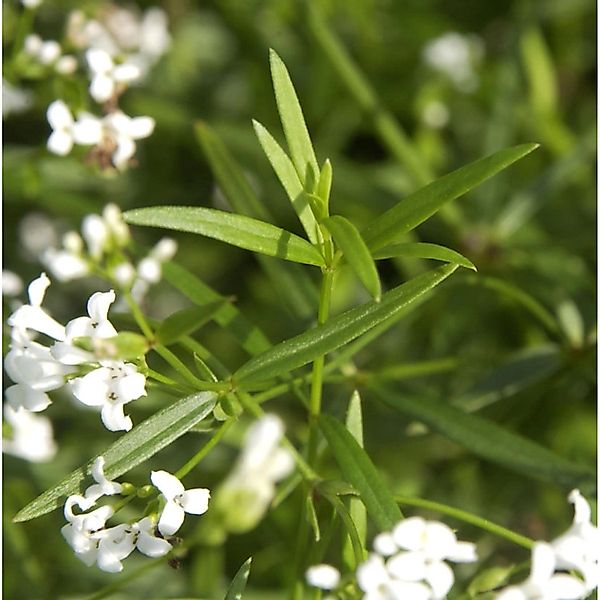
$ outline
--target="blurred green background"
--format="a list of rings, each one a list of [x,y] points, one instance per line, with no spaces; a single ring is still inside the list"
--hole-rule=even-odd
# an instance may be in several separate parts
[[[41,271],[27,235],[33,213],[50,218],[57,232],[79,227],[81,217],[114,201],[122,208],[167,204],[227,207],[192,128],[201,119],[221,137],[280,226],[300,234],[300,227],[251,129],[254,117],[282,139],[269,75],[268,48],[273,47],[284,60],[294,81],[320,162],[330,157],[334,170],[331,208],[361,226],[431,179],[503,147],[535,140],[541,148],[458,201],[415,231],[419,240],[443,244],[460,251],[478,266],[479,273],[459,273],[373,345],[355,357],[361,375],[384,378],[397,390],[437,397],[502,423],[573,461],[593,466],[596,460],[596,6],[592,0],[481,1],[473,0],[315,0],[311,3],[291,0],[170,0],[160,4],[168,12],[173,44],[144,85],[126,92],[121,106],[130,115],[150,115],[157,121],[154,135],[138,144],[138,167],[117,176],[104,175],[83,164],[82,153],[60,158],[47,153],[45,109],[61,90],[47,80],[15,82],[34,91],[32,109],[4,120],[4,265],[29,281]],[[473,511],[532,537],[548,539],[564,530],[572,518],[564,487],[527,478],[476,458],[454,444],[390,412],[364,391],[366,449],[397,493],[426,497]],[[15,526],[9,520],[25,503],[105,446],[113,437],[98,426],[97,417],[76,410],[66,401],[54,403],[51,413],[60,450],[52,464],[35,465],[10,457],[4,458],[5,598],[85,598],[136,570],[132,563],[117,577],[83,566],[60,537],[61,512]],[[250,533],[229,538],[225,549],[194,545],[177,571],[161,563],[107,598],[213,598],[247,556],[255,555],[248,598],[281,598],[290,571],[299,500],[292,496]],[[316,303],[279,288],[248,252],[182,233],[177,260],[221,293],[236,296],[238,307],[276,341],[304,330],[314,322]],[[90,280],[51,286],[46,303],[62,321],[83,314],[86,297],[103,284]],[[454,32],[468,49],[468,73],[445,72],[431,63],[432,41]],[[212,486],[229,469],[242,433],[233,433],[185,483]],[[526,560],[526,553],[460,524],[460,538],[478,541],[484,565]],[[36,32],[60,40],[68,10],[92,3],[47,1],[36,16]],[[244,361],[243,351],[217,327],[206,327],[202,343],[232,370]],[[208,438],[194,433],[153,459],[152,468],[176,468]],[[383,282],[388,288],[430,267],[426,262],[390,260],[380,263]],[[273,403],[295,441],[305,439],[303,409],[294,398],[285,397]],[[186,304],[164,281],[148,298],[148,313],[159,318]],[[334,312],[368,299],[349,272],[340,274]],[[353,388],[339,384],[325,389],[325,410],[341,416]],[[4,54],[10,56],[19,5],[3,2]],[[391,366],[440,359],[436,373],[406,379]],[[134,229],[135,241],[150,246],[160,232]],[[137,421],[161,404],[152,394],[135,413]],[[141,484],[148,467],[127,475]]]

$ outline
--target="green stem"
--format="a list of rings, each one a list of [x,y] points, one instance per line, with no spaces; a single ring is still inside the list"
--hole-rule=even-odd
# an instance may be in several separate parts
[[[534,540],[514,532],[504,527],[494,523],[486,519],[459,509],[436,502],[419,498],[400,496],[395,496],[395,501],[400,504],[418,507],[433,510],[460,520],[473,525],[528,549],[532,548],[534,544]]]
[[[135,301],[129,292],[125,292],[124,296],[134,318],[139,328],[150,343],[154,343],[154,334],[144,315],[139,306]]]
[[[205,457],[219,442],[235,421],[234,419],[228,419],[221,427],[199,451],[174,474],[178,479],[182,479],[186,475],[200,463]]]
[[[309,416],[310,424],[308,450],[308,461],[313,466],[316,455],[317,431],[317,426],[316,422],[321,411],[322,390],[323,382],[323,375],[325,356],[321,356],[313,362]],[[327,320],[329,316],[333,284],[334,272],[330,270],[324,270],[321,288],[318,315],[318,324],[323,325]]]

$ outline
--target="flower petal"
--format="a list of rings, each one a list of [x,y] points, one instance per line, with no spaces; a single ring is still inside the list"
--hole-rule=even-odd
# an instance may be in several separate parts
[[[139,531],[136,545],[138,550],[147,556],[154,558],[166,555],[172,548],[171,544],[165,540],[155,536],[155,523],[150,517],[146,517],[133,526]]]
[[[454,574],[451,568],[443,561],[434,561],[428,565],[425,579],[432,589],[433,593],[432,599],[435,600],[445,598],[448,592],[451,588],[454,582]]]
[[[153,133],[155,126],[155,122],[153,118],[145,116],[141,117],[136,117],[131,119],[128,129],[129,136],[135,139],[141,139],[149,137]]]
[[[133,425],[131,418],[125,415],[124,412],[123,404],[118,402],[116,403],[108,402],[102,406],[101,418],[106,428],[111,431],[129,431],[132,429]]]
[[[108,292],[95,292],[89,299],[87,305],[87,310],[90,317],[95,323],[99,323],[108,319],[108,312],[110,305],[114,302],[116,297],[113,289]]]
[[[185,491],[180,497],[180,503],[185,512],[198,515],[204,513],[208,510],[208,506],[210,497],[210,490],[203,488],[196,488]]]
[[[73,138],[70,132],[58,130],[60,131],[54,131],[50,136],[47,142],[47,147],[49,151],[60,156],[64,156],[70,153],[73,146]]]
[[[158,528],[162,535],[172,535],[178,531],[184,520],[185,514],[184,510],[180,505],[173,501],[169,501],[165,506],[159,519]]]
[[[81,145],[95,145],[101,142],[103,135],[102,123],[100,119],[86,113],[78,115],[78,120],[74,123],[72,133],[75,143]]]
[[[112,59],[108,53],[104,50],[96,48],[92,48],[87,51],[85,56],[89,67],[92,72],[96,74],[99,73],[109,73],[113,68],[114,64]]]
[[[425,578],[427,571],[425,554],[419,551],[411,551],[407,552],[401,552],[389,559],[386,564],[388,572],[395,578],[405,581],[419,581]]]
[[[39,412],[45,410],[51,403],[49,396],[43,392],[34,390],[25,384],[16,384],[5,389],[5,395],[10,405],[14,410],[25,409],[34,412]]]
[[[184,486],[178,478],[171,474],[163,470],[151,471],[151,479],[152,483],[163,495],[168,501],[173,499],[174,497],[182,494],[185,490]]]
[[[424,535],[426,530],[426,521],[419,517],[412,517],[403,520],[394,527],[392,534],[395,542],[398,547],[408,550],[418,550],[422,548]]]
[[[60,130],[69,129],[73,123],[73,117],[67,105],[61,100],[56,100],[49,105],[46,115],[49,123],[53,130]]]

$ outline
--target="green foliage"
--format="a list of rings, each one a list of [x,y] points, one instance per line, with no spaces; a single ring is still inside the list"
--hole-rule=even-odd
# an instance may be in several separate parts
[[[242,564],[232,581],[223,600],[241,600],[243,596],[250,573],[252,561],[252,557],[250,557]]]

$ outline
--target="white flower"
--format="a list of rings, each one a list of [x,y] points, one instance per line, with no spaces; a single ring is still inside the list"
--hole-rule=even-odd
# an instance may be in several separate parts
[[[2,296],[18,296],[22,292],[23,288],[23,283],[20,277],[15,273],[9,270],[3,269],[2,272]]]
[[[112,161],[115,167],[120,170],[126,167],[136,150],[135,140],[142,139],[150,136],[154,129],[155,123],[153,118],[145,116],[132,118],[120,111],[114,111],[105,117],[103,123],[108,136],[115,141],[116,148],[112,155]]]
[[[254,422],[246,434],[242,451],[231,473],[219,488],[215,502],[223,515],[225,529],[234,532],[243,532],[253,527],[264,515],[276,492],[275,484],[292,472],[295,463],[289,451],[279,446],[284,430],[283,422],[276,415],[266,415]]]
[[[11,113],[16,114],[25,111],[33,105],[31,91],[25,89],[19,88],[12,85],[7,81],[2,78],[2,115],[3,119],[9,116]]]
[[[120,247],[125,246],[130,240],[130,234],[128,225],[124,221],[122,213],[119,207],[113,203],[109,203],[103,208],[102,216],[107,228],[115,242]]]
[[[159,531],[164,535],[172,535],[178,531],[182,524],[186,513],[201,515],[208,510],[210,494],[209,489],[199,488],[186,490],[177,477],[165,471],[151,471],[151,480],[154,486],[158,488],[166,500],[166,504],[161,514],[158,524]]]
[[[24,409],[15,410],[7,403],[4,407],[4,414],[6,421],[12,426],[12,435],[11,439],[2,438],[2,451],[32,462],[46,462],[52,459],[58,450],[53,437],[53,431],[51,421],[45,417],[36,415]]]
[[[133,425],[130,417],[124,415],[124,405],[146,394],[144,375],[138,372],[135,365],[121,361],[100,361],[102,366],[81,377],[71,380],[72,393],[79,401],[88,406],[101,407],[101,419],[108,430],[112,431],[129,431]]]
[[[65,282],[80,278],[88,274],[90,270],[88,263],[82,257],[70,252],[66,250],[58,250],[54,248],[49,248],[41,255],[41,261],[51,272],[53,276],[61,282]]]
[[[91,48],[86,53],[86,59],[92,75],[92,79],[89,90],[92,97],[99,103],[107,101],[114,96],[118,84],[128,83],[139,79],[140,75],[140,70],[136,65],[125,62],[119,65],[115,65],[109,53],[102,49],[98,48]]]
[[[26,7],[26,8],[33,9],[38,7],[42,2],[42,0],[21,0],[22,5]]]
[[[135,535],[131,526],[125,524],[121,524],[114,527],[102,530],[97,532],[93,537],[98,541],[96,561],[99,568],[104,571],[114,573],[119,572],[123,570],[122,560],[129,556],[135,547]]]
[[[447,76],[455,85],[459,89],[466,92],[471,91],[477,87],[477,78],[474,68],[483,53],[483,47],[480,39],[475,36],[465,36],[455,32],[449,32],[429,42],[423,52],[424,60],[430,67]]]
[[[309,585],[325,590],[330,590],[334,589],[339,585],[340,579],[340,572],[333,566],[326,564],[320,564],[309,567],[306,572],[306,580]]]
[[[100,142],[102,138],[102,128],[100,120],[87,113],[82,114],[80,118],[76,123],[70,110],[62,100],[56,100],[50,104],[47,110],[47,119],[53,131],[48,140],[47,146],[50,151],[61,156],[67,155],[71,150],[74,143],[82,145],[94,145]]]
[[[165,540],[155,535],[156,525],[154,521],[151,517],[146,517],[132,526],[136,539],[136,546],[138,550],[147,556],[154,558],[166,555],[172,548],[171,544]]]
[[[511,586],[502,591],[496,596],[496,600],[576,600],[586,597],[589,593],[582,581],[572,576],[564,574],[555,574],[556,558],[551,546],[543,542],[539,542],[534,545],[532,552],[532,560],[530,577],[521,584],[516,586]]]
[[[362,600],[405,600],[409,598],[412,600],[429,600],[431,597],[431,590],[425,585],[421,583],[401,581],[393,578],[388,571],[382,557],[373,552],[365,562],[358,566],[356,573],[357,582],[361,590],[365,593]]]
[[[62,55],[56,62],[54,66],[55,70],[59,73],[65,75],[73,74],[77,69],[78,65],[77,60],[74,56],[70,55]]]
[[[88,487],[85,492],[85,499],[95,502],[101,497],[111,495],[120,494],[122,490],[121,484],[107,479],[104,474],[104,469],[105,459],[101,456],[97,457],[92,466],[91,472],[92,476],[96,483]]]
[[[109,232],[105,221],[99,215],[93,214],[85,216],[82,222],[82,234],[86,242],[90,256],[97,260],[100,259],[107,246],[109,238]]]
[[[46,291],[51,282],[44,272],[39,277],[31,282],[28,287],[29,304],[25,304],[20,307],[8,317],[7,322],[10,326],[21,331],[32,330],[45,334],[57,340],[65,340],[65,327],[59,323],[47,314],[41,307]]]
[[[62,535],[73,549],[79,559],[83,561],[86,565],[91,566],[97,560],[99,541],[98,532],[104,529],[105,523],[115,513],[110,506],[103,506],[89,513],[73,514],[73,506],[77,505],[84,510],[89,509],[93,503],[80,496],[69,496],[65,502],[64,513],[68,522],[61,530]]]
[[[555,553],[556,561],[556,567],[562,569],[576,569],[584,576],[586,588],[590,591],[597,587],[600,576],[598,563],[600,556],[600,531],[591,523],[591,510],[589,504],[576,488],[570,492],[568,499],[574,506],[575,512],[572,526],[563,534],[550,543]]]

